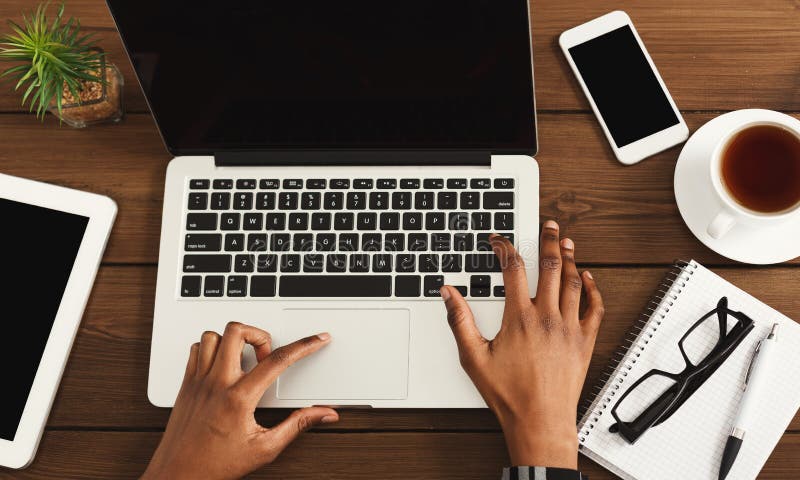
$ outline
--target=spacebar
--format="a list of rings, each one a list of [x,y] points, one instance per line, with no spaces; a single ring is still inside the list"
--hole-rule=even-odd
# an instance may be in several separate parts
[[[285,297],[391,297],[391,289],[392,277],[387,275],[318,276],[314,275],[293,276],[282,275],[280,279],[279,296]]]

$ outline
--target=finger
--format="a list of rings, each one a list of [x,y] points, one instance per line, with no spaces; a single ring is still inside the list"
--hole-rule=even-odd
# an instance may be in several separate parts
[[[317,351],[329,343],[331,338],[327,332],[304,338],[274,350],[263,360],[258,363],[240,382],[245,392],[250,392],[260,398],[266,390],[286,368],[301,359]]]
[[[543,227],[540,244],[540,263],[539,282],[537,288],[537,295],[536,300],[537,304],[551,310],[559,308],[559,301],[562,265],[561,252],[559,244],[559,227],[557,223],[549,219]]]
[[[220,335],[212,331],[207,331],[202,334],[198,354],[197,371],[197,375],[202,376],[206,375],[209,372],[215,361],[220,341]]]
[[[229,322],[226,326],[219,349],[217,363],[214,368],[221,373],[241,373],[241,358],[245,343],[253,346],[256,352],[256,356],[259,362],[267,357],[271,351],[271,337],[269,333],[256,327],[236,322]]]
[[[593,277],[590,272],[586,271],[582,276],[588,304],[587,309],[581,321],[582,326],[586,332],[595,337],[605,313],[604,304],[599,290]]]
[[[530,299],[524,261],[510,241],[504,237],[500,235],[493,234],[490,238],[490,242],[493,250],[499,261],[502,270],[505,289],[505,300],[506,304],[530,306]]]
[[[440,289],[440,293],[445,303],[445,307],[447,311],[447,320],[453,332],[458,349],[462,364],[469,360],[477,353],[477,349],[487,342],[478,329],[471,310],[466,301],[457,289],[450,286],[444,286]]]
[[[582,281],[576,267],[574,255],[574,243],[570,238],[566,238],[561,241],[562,274],[561,285],[560,310],[564,319],[568,322],[578,323],[579,317],[580,300],[582,287]]]
[[[197,370],[197,366],[199,350],[200,343],[198,342],[191,345],[184,378],[184,382],[186,380],[195,374]]]
[[[318,425],[337,422],[339,419],[338,413],[333,409],[324,407],[309,407],[293,411],[284,421],[264,433],[264,444],[269,460],[273,460],[301,434],[311,428]]]

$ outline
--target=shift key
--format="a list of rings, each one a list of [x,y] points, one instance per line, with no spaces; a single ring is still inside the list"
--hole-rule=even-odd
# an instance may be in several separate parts
[[[232,259],[230,255],[185,255],[183,262],[183,272],[209,273],[223,273],[230,272]]]

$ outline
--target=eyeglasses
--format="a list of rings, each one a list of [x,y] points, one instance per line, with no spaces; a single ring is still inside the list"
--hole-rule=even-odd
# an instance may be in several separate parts
[[[717,307],[693,324],[678,342],[678,346],[684,361],[684,369],[678,373],[671,373],[656,369],[650,370],[627,389],[612,408],[611,413],[616,422],[609,430],[613,433],[618,433],[630,443],[634,443],[648,429],[662,423],[672,416],[717,369],[730,355],[754,327],[754,322],[745,314],[728,309],[728,298],[722,297],[718,302]]]

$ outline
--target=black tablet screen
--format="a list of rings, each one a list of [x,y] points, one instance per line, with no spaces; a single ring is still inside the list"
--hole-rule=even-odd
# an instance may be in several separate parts
[[[0,239],[0,249],[4,257],[2,273],[4,279],[0,291],[0,304],[3,320],[3,344],[0,348],[0,375],[3,385],[3,400],[0,409],[0,439],[14,440],[38,368],[89,220],[85,217],[0,198],[0,218],[4,227]]]

